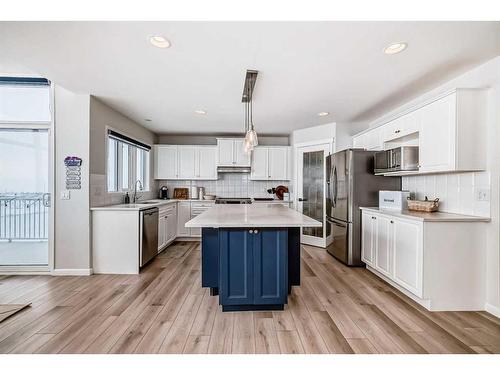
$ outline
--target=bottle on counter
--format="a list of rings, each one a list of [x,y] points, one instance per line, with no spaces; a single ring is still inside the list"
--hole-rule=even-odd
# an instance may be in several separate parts
[[[130,197],[128,192],[127,192],[124,198],[124,202],[125,204],[129,204],[130,202]]]

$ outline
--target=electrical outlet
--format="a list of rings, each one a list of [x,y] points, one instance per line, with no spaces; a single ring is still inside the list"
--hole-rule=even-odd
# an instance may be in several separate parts
[[[62,190],[60,196],[61,200],[69,200],[70,198],[70,191],[68,190]]]
[[[485,188],[480,188],[476,189],[476,200],[479,201],[489,201],[490,199],[490,190]]]

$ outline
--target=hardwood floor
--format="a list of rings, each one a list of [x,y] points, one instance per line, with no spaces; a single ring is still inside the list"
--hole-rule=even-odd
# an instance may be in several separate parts
[[[363,268],[347,268],[328,255],[323,249],[306,246],[302,248],[302,285],[294,288],[284,312],[236,312],[222,313],[217,297],[210,296],[208,290],[201,288],[199,243],[177,242],[160,254],[140,275],[95,275],[87,277],[0,276],[0,303],[32,303],[31,307],[0,323],[0,353],[500,353],[500,319],[485,312],[429,312]]]

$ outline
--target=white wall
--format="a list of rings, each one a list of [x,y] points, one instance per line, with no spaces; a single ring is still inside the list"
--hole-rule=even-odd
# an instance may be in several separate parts
[[[500,133],[500,56],[438,87],[394,110],[370,124],[371,128],[385,122],[396,114],[433,97],[454,88],[489,88],[488,95],[488,120],[487,171],[489,175],[491,186],[490,194],[491,222],[486,225],[487,242],[486,259],[487,274],[485,279],[487,292],[486,301],[486,309],[500,317],[500,243],[499,239],[500,227]],[[414,181],[409,178],[405,181],[410,184],[419,184],[418,177],[413,177]],[[460,185],[459,176],[456,183]],[[463,201],[457,203],[463,206]],[[470,179],[467,175],[464,179]],[[456,177],[447,177],[453,179]]]
[[[156,143],[156,135],[152,132],[93,97],[90,97],[90,192],[91,206],[100,206],[114,204],[123,202],[124,193],[107,193],[106,164],[107,158],[106,151],[107,127],[110,127],[125,135],[147,144],[152,145]],[[151,150],[150,157],[150,192],[141,194],[142,198],[146,199],[157,197],[158,193],[157,184],[153,177],[153,156]]]
[[[54,124],[55,130],[55,196],[53,200],[55,212],[54,245],[55,254],[54,265],[55,273],[70,269],[74,271],[79,270],[84,273],[90,269],[90,238],[89,181],[90,154],[89,147],[89,125],[90,99],[89,95],[81,95],[75,94],[59,86],[55,86]],[[70,190],[71,200],[59,200],[62,191],[66,189],[65,182],[66,172],[64,162],[65,156],[77,156],[82,158],[81,177],[81,190]]]
[[[315,141],[335,138],[336,132],[336,123],[329,123],[323,125],[315,126],[301,129],[293,131],[290,138],[291,144],[292,146],[297,144]]]

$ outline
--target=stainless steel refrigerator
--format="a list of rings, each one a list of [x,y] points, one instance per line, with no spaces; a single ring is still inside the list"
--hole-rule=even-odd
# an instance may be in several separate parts
[[[342,262],[350,266],[360,266],[365,264],[361,261],[361,214],[360,207],[378,207],[378,190],[401,190],[401,177],[395,177],[374,176],[374,151],[368,151],[356,149],[347,149],[328,156],[326,160],[327,182],[326,207],[326,224],[331,226],[331,236],[326,248],[329,253]]]

